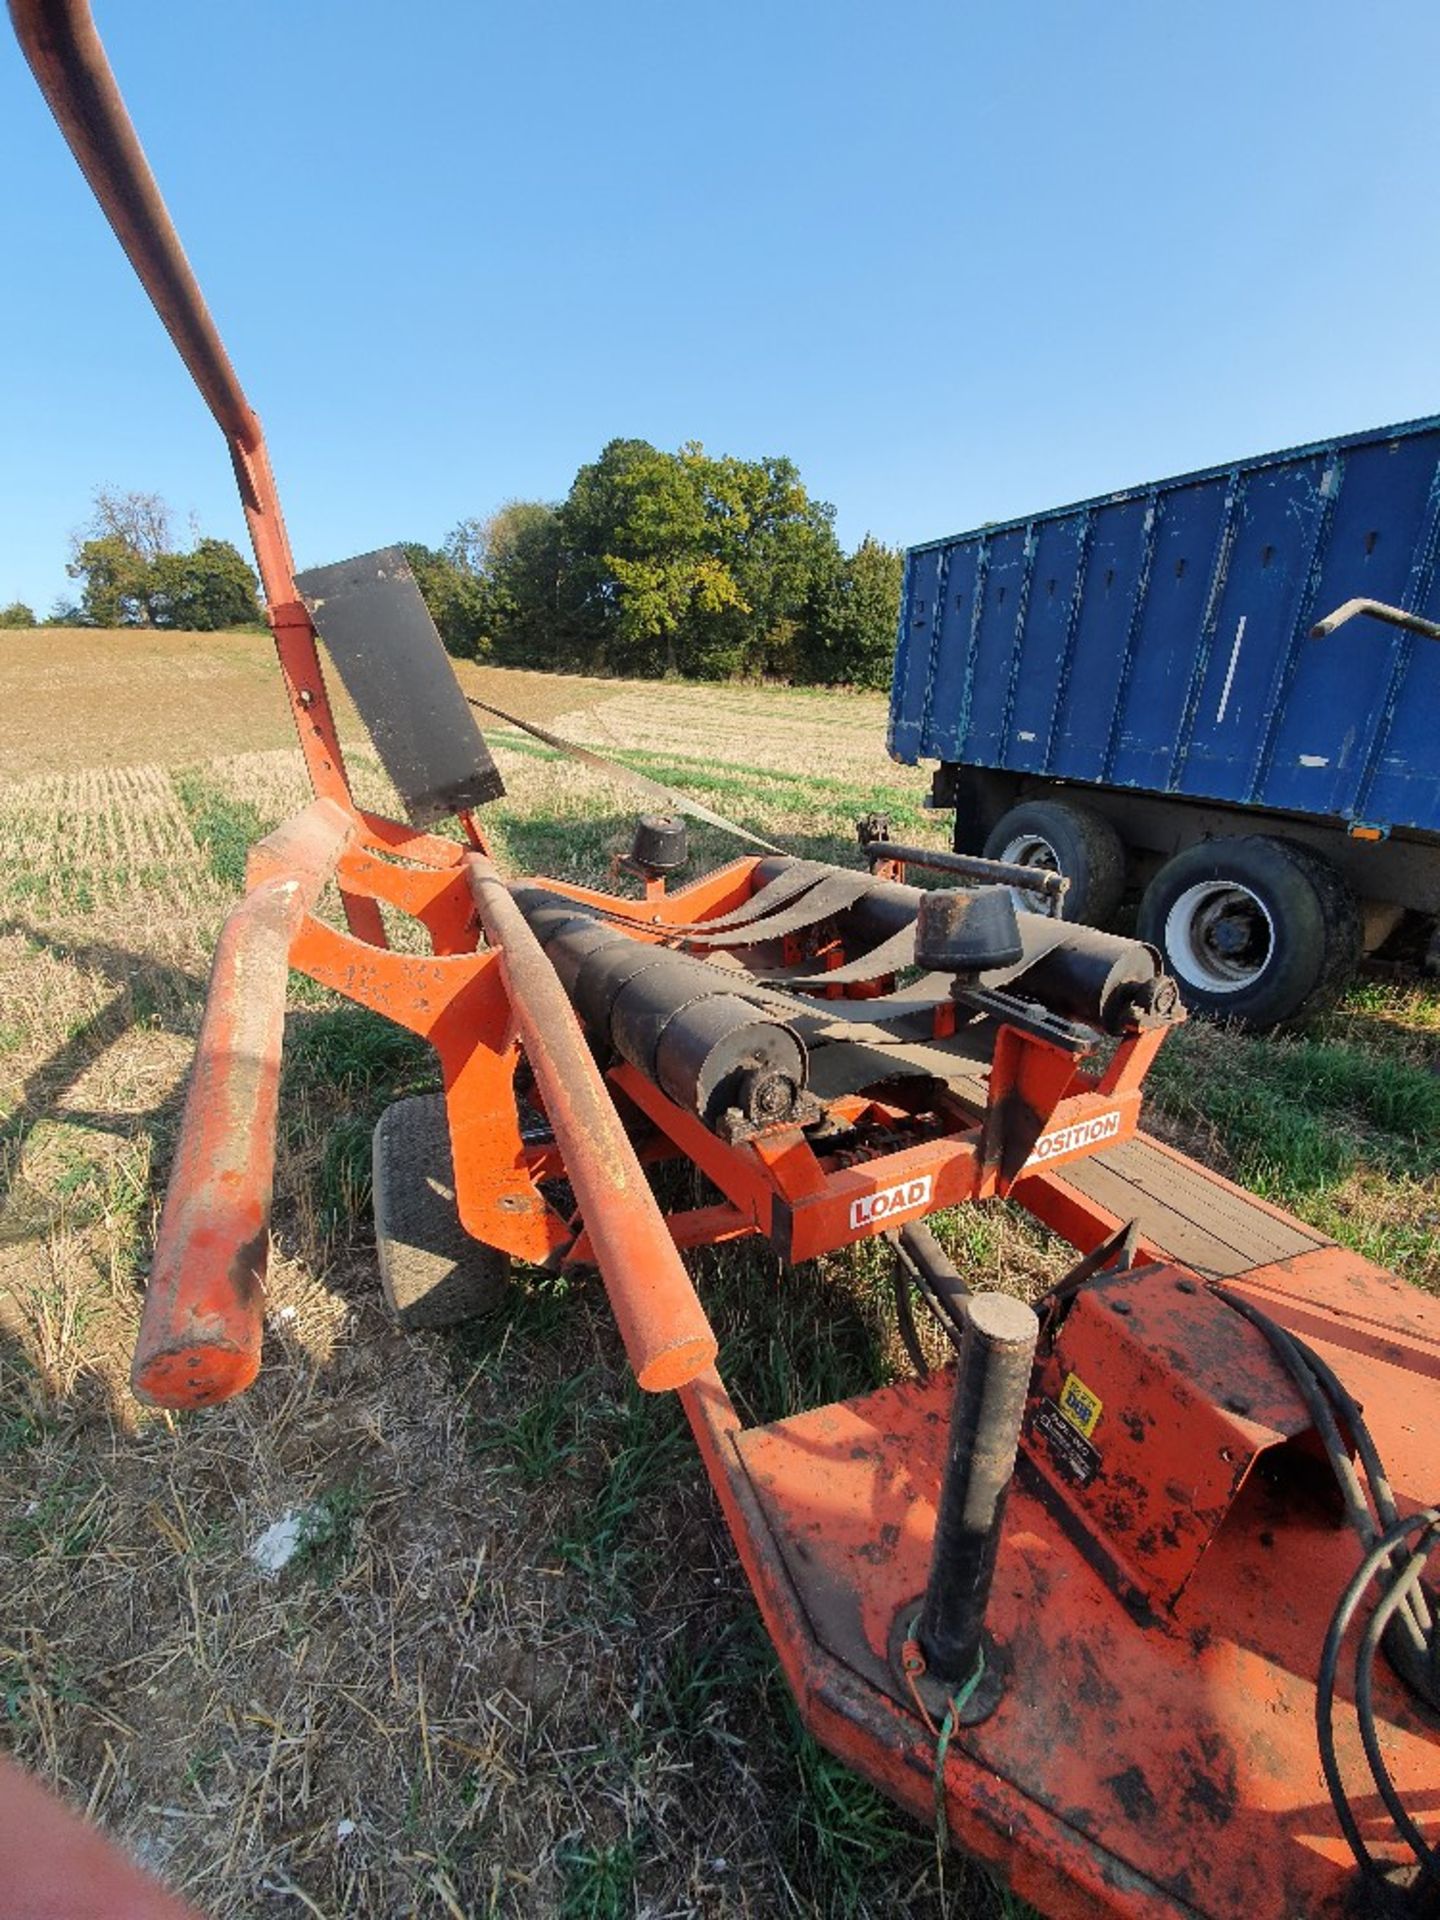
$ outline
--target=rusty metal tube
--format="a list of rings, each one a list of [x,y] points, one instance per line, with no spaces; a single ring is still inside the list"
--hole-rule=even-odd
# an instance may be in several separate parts
[[[131,1375],[136,1396],[154,1405],[185,1409],[206,1405],[240,1392],[252,1382],[259,1368],[289,950],[305,912],[304,890],[297,879],[262,883],[234,908],[221,933],[152,1266]]]
[[[905,866],[955,874],[988,885],[1005,885],[1053,899],[1060,900],[1069,889],[1070,880],[1057,872],[970,855],[922,848],[884,840],[872,840],[862,850],[871,868],[881,861],[895,861]]]
[[[249,453],[260,444],[260,430],[218,334],[116,86],[86,0],[9,0],[11,17],[22,51],[94,194],[222,431],[237,446]]]
[[[297,599],[292,555],[261,425],[238,380],[126,110],[86,0],[7,0],[15,34],[61,132],[228,445],[297,732],[315,792],[345,803],[349,798],[348,777],[308,618]],[[379,915],[347,900],[347,913],[356,934],[378,943]]]
[[[1038,1333],[1038,1318],[1029,1306],[1001,1293],[972,1295],[967,1302],[929,1580],[915,1633],[931,1679],[952,1692],[976,1680],[985,1658],[982,1639],[1007,1494],[1012,1476]]]
[[[131,1370],[136,1395],[154,1405],[193,1409],[242,1392],[254,1379],[260,1360],[282,1045],[291,944],[356,827],[355,817],[331,801],[319,800],[252,848],[249,864],[250,891],[230,913],[220,934]]]
[[[521,1040],[538,1085],[601,1272],[630,1363],[641,1387],[656,1392],[682,1387],[706,1371],[716,1359],[717,1341],[614,1107],[558,976],[491,861],[478,854],[467,858],[468,880],[487,940],[496,949]]]

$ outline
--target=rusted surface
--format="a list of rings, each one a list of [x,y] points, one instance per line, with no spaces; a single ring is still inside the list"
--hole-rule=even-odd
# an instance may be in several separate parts
[[[157,1239],[132,1372],[135,1393],[154,1404],[190,1408],[225,1398],[249,1385],[259,1366],[273,1173],[279,1074],[291,944],[358,823],[334,801],[320,800],[251,851],[251,890],[228,917],[217,948],[176,1154]]]
[[[1270,1348],[1243,1319],[1180,1267],[1160,1265],[1136,1273],[1106,1274],[1082,1289],[1036,1373],[1024,1434],[1024,1449],[1052,1504],[1075,1518],[1099,1545],[1112,1569],[1117,1590],[1139,1594],[1152,1607],[1172,1606],[1197,1570],[1260,1457],[1311,1431],[1310,1417]]]
[[[231,912],[220,937],[144,1305],[132,1374],[135,1394],[156,1406],[195,1407],[226,1398],[250,1385],[259,1367],[273,1174],[279,1077],[290,944],[304,913],[303,889],[296,880],[269,880],[253,891]]]
[[[1357,1560],[1353,1536],[1334,1525],[1329,1505],[1286,1480],[1249,1473],[1177,1602],[1137,1615],[1127,1607],[1075,1535],[1023,1479],[1013,1488],[988,1622],[1010,1666],[1010,1685],[992,1719],[954,1735],[946,1772],[951,1831],[982,1857],[1003,1858],[1008,1879],[1050,1913],[1205,1915],[1220,1920],[1340,1920],[1351,1908],[1353,1867],[1320,1778],[1314,1735],[1314,1674],[1329,1615]],[[804,1624],[786,1667],[818,1732],[812,1692],[818,1646],[888,1706],[835,1720],[821,1737],[898,1797],[905,1761],[927,1776],[935,1756],[886,1658],[894,1616],[925,1584],[947,1426],[949,1378],[939,1374],[732,1438],[766,1529],[749,1554],[761,1582],[776,1583],[775,1557],[800,1604]],[[1105,1406],[1093,1435],[1114,1502],[1128,1498],[1138,1448],[1153,1447],[1161,1498],[1181,1499],[1187,1451],[1180,1403],[1160,1351],[1145,1407]],[[1423,1813],[1440,1778],[1440,1740],[1433,1722],[1387,1671],[1376,1678],[1382,1737],[1402,1795]],[[1393,1854],[1384,1813],[1369,1790],[1354,1721],[1341,1716],[1341,1768],[1354,1787],[1366,1837],[1385,1857]],[[1078,1873],[1067,1894],[1030,1889],[1034,1846],[1088,1856],[1088,1894]],[[1426,1425],[1414,1427],[1398,1479],[1427,1464],[1440,1397],[1427,1385]],[[1346,1380],[1370,1405],[1403,1384],[1352,1365]],[[878,1766],[877,1727],[884,1727],[891,1766]],[[1284,1390],[1269,1378],[1260,1383],[1277,1403]],[[1135,1440],[1135,1414],[1154,1416]],[[1217,1343],[1206,1364],[1228,1365]]]
[[[476,853],[467,858],[469,881],[487,938],[498,951],[514,1020],[559,1144],[631,1364],[641,1387],[660,1391],[684,1385],[713,1364],[718,1347],[714,1336],[559,980],[491,862]]]
[[[348,781],[309,621],[295,594],[291,553],[260,423],[238,381],[120,96],[85,0],[9,0],[16,35],[62,133],[189,372],[227,441],[275,636],[280,665],[312,784],[317,794],[347,801]],[[372,938],[379,919],[368,925],[362,908],[358,931]]]
[[[888,1693],[889,1670],[872,1655],[883,1681],[873,1684],[852,1661],[853,1637],[838,1655],[811,1610],[813,1557],[796,1572],[789,1539],[776,1525],[776,1512],[746,1471],[750,1442],[717,1375],[709,1373],[681,1392],[684,1407],[771,1637],[807,1727],[823,1744],[927,1827],[935,1822],[935,1743],[914,1712]],[[986,1767],[976,1766],[959,1743],[953,1745],[945,1783],[948,1829],[953,1842],[990,1866],[1021,1896],[1056,1920],[1175,1920],[1182,1911],[1152,1883],[1065,1816],[1037,1803]],[[879,1558],[888,1562],[896,1545],[887,1515]],[[916,1540],[921,1577],[929,1538],[925,1533]],[[944,1383],[939,1383],[936,1413],[943,1434]]]

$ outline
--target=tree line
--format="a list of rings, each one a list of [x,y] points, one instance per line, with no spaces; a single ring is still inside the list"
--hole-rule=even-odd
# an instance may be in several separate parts
[[[616,439],[578,473],[564,502],[512,501],[486,520],[461,522],[439,549],[410,543],[406,553],[446,644],[457,655],[503,664],[629,677],[756,678],[879,686],[888,683],[896,636],[902,555],[868,536],[847,555],[834,534],[834,508],[810,497],[790,459],[714,457],[692,442],[671,453],[638,439]]]
[[[563,502],[511,501],[487,518],[461,521],[439,547],[404,542],[405,551],[446,647],[459,657],[512,666],[625,677],[770,678],[821,684],[886,685],[889,678],[897,627],[902,555],[868,536],[846,554],[834,531],[834,508],[810,497],[793,462],[782,457],[747,460],[709,454],[696,442],[669,453],[639,439],[616,439],[578,473]],[[197,537],[187,551],[175,550],[164,505],[153,496],[101,493],[85,537],[77,539],[69,571],[82,585],[78,606],[59,610],[82,625],[211,628],[245,624],[261,618],[253,572],[230,543]]]
[[[194,533],[188,548],[177,545],[170,509],[158,494],[100,488],[93,494],[91,519],[72,539],[67,574],[81,584],[78,600],[59,600],[44,625],[216,631],[264,624],[255,572],[233,543]],[[32,609],[18,601],[0,610],[0,627],[15,629],[39,625]]]

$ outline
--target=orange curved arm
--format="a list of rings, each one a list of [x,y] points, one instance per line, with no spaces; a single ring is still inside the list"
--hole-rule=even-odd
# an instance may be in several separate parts
[[[228,444],[300,743],[316,795],[351,803],[347,775],[311,627],[295,588],[293,561],[260,421],[244,395],[130,120],[85,0],[8,0],[17,39],[65,139]]]

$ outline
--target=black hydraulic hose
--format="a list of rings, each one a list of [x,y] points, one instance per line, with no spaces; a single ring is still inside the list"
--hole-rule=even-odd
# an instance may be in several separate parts
[[[1421,1578],[1431,1549],[1421,1546],[1412,1552],[1399,1576],[1394,1579],[1376,1607],[1358,1650],[1356,1664],[1355,1705],[1360,1732],[1373,1780],[1396,1826],[1426,1874],[1440,1877],[1440,1857],[1423,1835],[1399,1797],[1380,1747],[1373,1704],[1373,1678],[1375,1654],[1391,1621],[1406,1600],[1419,1595]]]
[[[886,1235],[895,1251],[897,1263],[897,1306],[902,1316],[902,1337],[906,1337],[903,1316],[908,1309],[908,1298],[904,1292],[905,1275],[914,1280],[926,1304],[955,1349],[961,1346],[969,1287],[925,1223],[916,1220],[900,1230],[893,1230]]]
[[[1212,1291],[1263,1333],[1290,1376],[1316,1428],[1345,1503],[1347,1518],[1366,1549],[1396,1518],[1388,1480],[1360,1410],[1320,1356],[1251,1303],[1218,1286]],[[1330,1390],[1332,1384],[1343,1415],[1351,1425],[1369,1479],[1372,1460],[1389,1512],[1382,1509],[1378,1528],[1339,1430]],[[1419,1613],[1408,1607],[1404,1616],[1413,1650],[1424,1655],[1429,1611],[1422,1598],[1418,1601]],[[1381,1494],[1375,1493],[1376,1507],[1381,1510]]]
[[[1367,1587],[1416,1528],[1432,1535],[1440,1534],[1440,1509],[1426,1507],[1382,1533],[1356,1571],[1335,1610],[1325,1640],[1317,1679],[1316,1724],[1322,1769],[1339,1823],[1356,1860],[1363,1870],[1378,1876],[1379,1867],[1359,1830],[1338,1768],[1333,1725],[1334,1695],[1341,1644]],[[1392,1598],[1397,1609],[1405,1597],[1412,1572],[1417,1581],[1430,1549],[1417,1549],[1377,1610],[1377,1615]],[[1435,1872],[1436,1855],[1421,1836],[1421,1864],[1428,1875]],[[1413,1825],[1407,1814],[1401,1830],[1413,1850],[1409,1830]],[[1388,1623],[1392,1607],[1380,1623],[1380,1634]],[[1366,1709],[1374,1722],[1367,1691]],[[1361,1710],[1357,1683],[1357,1713]]]

